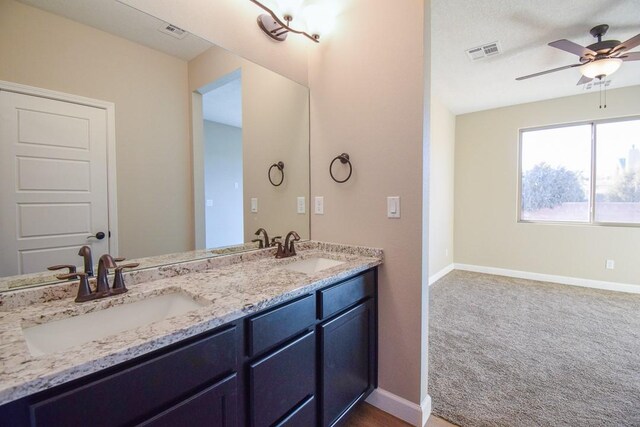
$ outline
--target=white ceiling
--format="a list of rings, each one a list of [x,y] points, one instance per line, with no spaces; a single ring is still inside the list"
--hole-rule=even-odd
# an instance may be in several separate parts
[[[586,88],[575,85],[581,76],[577,69],[570,69],[522,81],[515,81],[517,77],[578,62],[578,57],[546,45],[552,41],[565,38],[585,46],[596,41],[588,31],[597,24],[608,24],[610,28],[604,39],[626,40],[640,33],[640,0],[484,0],[480,1],[458,0],[432,0],[432,91],[455,114],[459,114],[517,104],[585,93]],[[610,89],[640,84],[640,61],[625,62],[611,78]],[[503,54],[473,62],[469,59],[465,50],[494,41],[499,41]]]
[[[228,82],[210,91],[203,94],[203,116],[205,120],[216,122],[236,127],[242,127],[241,77],[237,76]]]
[[[516,77],[578,62],[576,56],[548,46],[549,42],[564,38],[586,46],[596,41],[588,32],[593,26],[604,23],[611,26],[604,39],[626,40],[640,32],[640,0],[432,0],[432,91],[455,115],[504,106],[585,93],[585,86],[575,86],[580,76],[578,69],[571,69],[522,81],[515,81]],[[139,43],[189,61],[213,45],[209,42],[191,34],[179,40],[158,31],[163,21],[114,0],[18,0],[24,3],[34,6]],[[625,63],[611,78],[609,89],[640,84],[640,61]],[[498,40],[503,54],[473,62],[465,55],[467,49]],[[238,123],[237,119],[228,118],[229,122]]]
[[[24,3],[70,19],[160,51],[187,61],[192,59],[211,47],[211,43],[189,33],[182,39],[178,39],[157,30],[167,23],[115,0],[18,0]]]

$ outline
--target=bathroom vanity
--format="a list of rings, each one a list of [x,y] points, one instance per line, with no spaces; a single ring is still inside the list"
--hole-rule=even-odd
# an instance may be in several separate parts
[[[125,425],[165,426],[187,425],[238,426],[327,426],[339,424],[352,406],[366,397],[377,386],[377,267],[382,261],[382,251],[306,241],[297,256],[284,260],[272,259],[273,249],[216,258],[221,265],[199,269],[202,263],[173,269],[187,273],[131,285],[129,295],[115,297],[113,302],[92,302],[76,305],[69,299],[37,303],[25,309],[17,308],[0,313],[5,355],[10,345],[14,351],[2,363],[0,425],[23,425],[27,426],[76,425],[108,426]],[[190,296],[201,306],[175,317],[86,343],[52,351],[32,348],[25,341],[23,330],[37,323],[96,313],[129,303],[177,292]],[[31,317],[36,311],[42,314],[40,322]]]

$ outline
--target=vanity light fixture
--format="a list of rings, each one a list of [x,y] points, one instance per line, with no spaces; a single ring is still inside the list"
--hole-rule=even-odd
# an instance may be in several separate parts
[[[325,2],[321,3],[317,1],[299,0],[249,0],[257,5],[267,13],[259,15],[257,19],[258,25],[264,33],[274,40],[279,41],[285,41],[289,32],[303,35],[318,44],[321,35],[325,34],[332,28],[335,15],[331,10],[331,6]],[[298,29],[293,28],[291,24],[294,19]]]

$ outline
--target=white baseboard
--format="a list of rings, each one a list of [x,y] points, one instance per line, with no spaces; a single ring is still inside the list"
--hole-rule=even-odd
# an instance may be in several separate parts
[[[412,425],[419,427],[424,427],[431,412],[431,399],[429,395],[424,399],[421,405],[414,403],[385,390],[378,388],[371,393],[366,400],[370,404]]]
[[[432,396],[428,395],[423,400],[421,403],[421,426],[424,427],[426,424],[431,414],[431,408],[432,404],[431,397]]]
[[[625,283],[601,281],[574,277],[545,274],[492,267],[455,263],[454,268],[458,270],[462,270],[504,276],[518,278],[576,286],[599,289],[622,292],[633,293],[640,293],[640,285],[629,284]]]
[[[433,285],[435,282],[449,273],[454,270],[455,266],[453,263],[452,263],[434,274],[429,276],[429,286]]]

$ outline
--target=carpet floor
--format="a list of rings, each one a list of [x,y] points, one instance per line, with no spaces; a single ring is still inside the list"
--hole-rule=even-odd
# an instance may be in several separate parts
[[[429,393],[432,398],[432,414],[462,426],[580,426],[640,426],[640,295],[597,290],[461,271],[454,271],[435,283],[430,289],[429,345]]]

